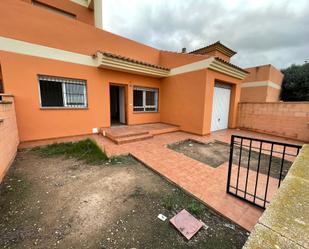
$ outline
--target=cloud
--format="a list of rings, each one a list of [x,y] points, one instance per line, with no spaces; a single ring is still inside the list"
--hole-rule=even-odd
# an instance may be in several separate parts
[[[218,40],[239,53],[233,57],[232,62],[245,67],[271,63],[280,69],[294,63],[302,63],[309,60],[309,20],[308,16],[309,10],[309,1],[303,0],[283,0],[277,1],[257,0],[225,0],[221,1],[215,0],[121,0],[104,0],[103,10],[104,29],[112,32],[163,50],[180,51],[182,47],[192,50],[212,43]]]

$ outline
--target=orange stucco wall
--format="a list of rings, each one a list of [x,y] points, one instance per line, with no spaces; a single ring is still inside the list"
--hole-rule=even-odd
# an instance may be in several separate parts
[[[19,143],[19,140],[16,120],[14,104],[14,98],[9,96],[5,97],[2,96],[2,100],[5,102],[12,102],[10,103],[4,103],[0,100],[0,182],[1,182],[6,172],[13,161],[15,157],[17,151],[17,147]]]
[[[269,86],[252,86],[250,87],[242,87],[241,91],[240,102],[274,102],[279,101],[280,89]],[[261,66],[247,68],[246,69],[249,73],[245,79],[243,79],[242,83],[267,82],[272,82],[280,87],[283,79],[283,75],[280,70],[277,69],[271,65],[265,65]]]
[[[229,127],[235,127],[236,112],[235,108],[239,98],[239,80],[210,70],[201,70],[160,79],[126,73],[54,60],[0,51],[0,61],[3,74],[5,92],[15,94],[16,111],[20,140],[27,141],[87,134],[91,133],[93,128],[110,127],[110,109],[109,84],[119,84],[125,86],[126,94],[126,124],[136,124],[156,122],[164,122],[179,125],[182,130],[199,134],[207,134],[210,130],[214,81],[218,80],[233,85],[231,102]],[[0,36],[87,55],[92,55],[98,51],[106,51],[150,63],[172,68],[209,58],[210,55],[183,54],[161,51],[139,43],[96,28],[90,25],[30,5],[27,1],[15,0],[1,0],[0,5]],[[81,79],[87,80],[87,90],[88,108],[82,109],[41,109],[39,101],[39,87],[37,79],[38,74]],[[159,111],[152,113],[133,113],[133,90],[134,85],[159,89]],[[61,1],[43,0],[47,3],[61,4],[68,7],[70,3],[66,0],[62,4]]]
[[[279,85],[281,85],[283,79],[283,75],[280,70],[276,69],[276,68],[269,64],[267,65],[265,65],[247,68],[245,70],[249,72],[249,74],[244,78],[242,82],[247,82],[264,81],[269,80]]]
[[[50,12],[46,11],[19,0],[0,0],[0,36],[7,37],[64,50],[88,55],[92,55],[99,51],[106,51],[118,54],[139,60],[155,64],[159,64],[160,51],[137,42],[124,38],[72,19]]]
[[[173,68],[181,66],[186,64],[195,62],[209,58],[211,56],[205,55],[194,54],[180,53],[164,51],[160,51],[160,59],[159,61],[160,65],[165,66],[163,67]]]
[[[162,104],[161,121],[172,124],[179,125],[181,129],[190,132],[200,134],[204,133],[203,132],[204,103],[206,80],[206,69],[192,72],[166,78],[162,80]]]
[[[308,123],[309,119],[309,103],[303,102],[276,102],[274,103],[240,103],[238,107],[238,117],[237,126],[240,128],[247,129],[270,134],[299,140],[309,142],[309,127]]]
[[[76,16],[76,20],[92,25],[94,25],[94,12],[91,10],[81,5],[75,3],[69,0],[37,0],[37,2],[45,4],[67,12],[75,15]],[[22,1],[31,4],[33,0],[20,0]],[[45,10],[43,11],[47,11],[49,10]]]
[[[162,81],[163,98],[163,106],[161,115],[161,119],[163,122],[180,125],[180,129],[190,132],[202,135],[209,134],[211,126],[213,95],[215,82],[218,81],[222,83],[230,84],[232,87],[229,120],[229,127],[235,129],[236,125],[237,104],[239,100],[240,92],[240,88],[239,86],[240,80],[211,70],[201,70],[183,74],[182,74],[167,78]]]
[[[268,88],[267,86],[262,86],[258,87],[251,87],[241,88],[241,102],[262,102],[266,101]]]
[[[128,124],[135,124],[160,121],[161,99],[161,88],[159,79],[152,78],[108,70],[104,70],[93,67],[84,66],[75,64],[10,53],[0,52],[0,58],[6,92],[13,92],[15,97],[17,118],[20,137],[20,141],[25,141],[68,136],[87,134],[91,133],[93,128],[106,127],[110,126],[110,114],[109,83],[124,84],[127,90],[127,108],[126,113]],[[81,79],[87,80],[87,85],[88,109],[41,109],[39,101],[39,91],[38,87],[37,74],[49,75]],[[139,113],[137,114],[133,112],[133,85],[155,88],[159,89],[159,112],[155,113]]]

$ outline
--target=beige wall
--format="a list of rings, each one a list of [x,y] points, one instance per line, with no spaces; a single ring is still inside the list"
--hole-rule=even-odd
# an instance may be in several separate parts
[[[238,114],[237,127],[251,130],[270,134],[299,140],[307,142],[309,141],[309,102],[277,102],[273,103],[239,103],[238,108]]]
[[[1,182],[6,172],[10,166],[14,159],[17,151],[17,147],[19,143],[19,140],[16,121],[14,103],[14,97],[3,97],[2,95],[2,101],[0,101],[0,160],[0,182]]]

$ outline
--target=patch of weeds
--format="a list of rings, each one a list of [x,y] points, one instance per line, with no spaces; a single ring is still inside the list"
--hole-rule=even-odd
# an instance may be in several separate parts
[[[185,193],[179,189],[176,189],[172,195],[169,195],[164,198],[162,204],[167,210],[171,211],[175,211],[177,212],[183,209],[187,210],[191,213],[198,216],[202,215],[203,213],[206,209],[205,205]]]
[[[188,206],[188,211],[193,214],[197,215],[201,215],[205,210],[205,206],[201,203],[195,200],[193,200]]]
[[[41,147],[34,148],[33,150],[39,153],[40,155],[45,157],[64,156],[67,158],[74,158],[78,160],[82,160],[89,164],[98,164],[106,162],[109,160],[106,154],[100,149],[96,143],[89,139],[88,139],[77,142],[57,143]]]
[[[95,142],[89,139],[88,139],[77,142],[56,143],[42,147],[37,147],[31,150],[38,152],[41,156],[45,157],[64,156],[67,158],[74,158],[78,160],[82,160],[89,164],[97,164],[95,165],[104,164],[109,165],[124,164],[135,164],[138,162],[130,156],[122,156],[108,157],[105,152],[103,152]]]

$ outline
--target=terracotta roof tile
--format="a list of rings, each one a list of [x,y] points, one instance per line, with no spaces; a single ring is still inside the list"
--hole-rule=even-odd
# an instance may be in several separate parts
[[[99,51],[101,53],[105,56],[111,58],[113,58],[125,61],[142,65],[155,68],[158,69],[165,70],[169,71],[171,69],[162,66],[145,62],[131,58],[115,54],[109,52]]]
[[[222,42],[218,41],[214,43],[198,49],[192,51],[189,53],[198,53],[200,51],[205,51],[206,54],[208,52],[213,50],[210,49],[214,48],[214,49],[218,48],[218,47],[222,49],[228,54],[231,56],[236,54],[238,52],[234,51],[221,43]]]

